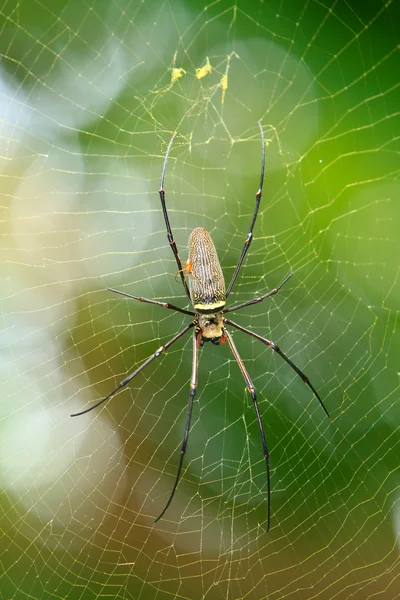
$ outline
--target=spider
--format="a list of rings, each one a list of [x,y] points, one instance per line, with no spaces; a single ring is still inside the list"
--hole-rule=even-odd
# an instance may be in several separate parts
[[[229,319],[225,315],[251,305],[256,304],[276,294],[291,277],[292,272],[275,288],[260,296],[225,309],[226,301],[232,290],[253,238],[253,231],[261,202],[265,165],[265,144],[262,124],[258,122],[260,132],[262,149],[260,183],[255,199],[255,207],[248,234],[230,283],[226,289],[222,271],[214,244],[209,233],[205,229],[198,227],[193,230],[189,238],[189,257],[184,270],[171,229],[165,201],[164,181],[169,154],[177,132],[173,134],[168,146],[164,160],[159,193],[169,243],[176,261],[184,290],[195,311],[183,309],[170,303],[136,296],[111,288],[110,291],[141,302],[152,304],[191,316],[193,320],[181,331],[160,347],[135,370],[120,382],[118,386],[103,398],[90,407],[71,415],[73,417],[85,414],[99,406],[123,388],[146,367],[192,329],[192,369],[188,409],[178,468],[173,487],[168,500],[155,522],[161,519],[172,502],[180,477],[188,440],[194,400],[197,388],[199,348],[207,341],[219,346],[227,341],[241,371],[252,400],[258,424],[266,466],[267,486],[267,532],[270,528],[271,512],[271,497],[269,455],[264,429],[257,401],[256,389],[239,354],[231,334],[226,326],[230,326],[258,340],[282,357],[310,388],[329,418],[329,414],[317,392],[307,377],[275,343],[240,325]],[[185,277],[189,276],[189,287]]]

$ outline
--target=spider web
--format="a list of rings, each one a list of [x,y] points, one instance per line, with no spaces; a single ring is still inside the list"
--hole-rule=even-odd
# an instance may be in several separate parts
[[[0,598],[89,598],[270,599],[399,598],[399,530],[399,338],[395,336],[399,307],[399,116],[398,2],[181,2],[130,1],[5,1],[1,8],[2,301],[1,542]],[[234,315],[235,321],[275,341],[309,377],[333,417],[328,421],[312,393],[281,359],[255,340],[233,330],[234,339],[255,384],[271,456],[272,528],[267,534],[266,476],[261,442],[252,404],[228,345],[201,349],[198,390],[183,473],[175,497],[163,519],[154,525],[172,490],[186,417],[191,363],[191,336],[180,341],[102,408],[74,420],[68,416],[102,397],[189,321],[185,316],[113,295],[107,287],[187,306],[167,240],[157,192],[165,148],[174,130],[179,130],[167,169],[166,190],[171,224],[182,258],[186,259],[188,235],[196,225],[208,229],[215,242],[227,283],[232,275],[250,223],[260,170],[259,119],[266,135],[266,179],[253,243],[229,301],[232,306],[274,288],[291,270],[295,274],[276,296]]]

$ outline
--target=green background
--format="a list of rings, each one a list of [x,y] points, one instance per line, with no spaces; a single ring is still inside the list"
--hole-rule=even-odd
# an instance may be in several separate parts
[[[2,378],[0,448],[1,474],[0,597],[10,599],[197,598],[390,599],[399,597],[399,337],[399,163],[398,2],[238,2],[73,2],[6,1],[0,9],[2,214],[1,359]],[[187,237],[195,226],[205,227],[213,237],[227,282],[231,277],[249,227],[260,170],[259,119],[266,136],[266,171],[263,198],[250,251],[229,302],[243,302],[276,286],[292,270],[294,275],[277,296],[235,315],[234,320],[275,341],[311,379],[332,416],[329,422],[313,395],[289,367],[257,341],[233,331],[234,338],[256,387],[271,456],[272,528],[266,533],[266,480],[259,433],[251,402],[228,345],[201,349],[198,392],[182,479],[165,519],[154,525],[173,485],[186,416],[191,360],[191,340],[181,340],[99,411],[72,420],[69,415],[98,400],[187,323],[186,316],[121,298],[106,290],[110,287],[187,306],[169,247],[157,193],[163,160],[171,133],[178,131],[168,164],[166,188],[171,225],[183,260],[187,259]]]

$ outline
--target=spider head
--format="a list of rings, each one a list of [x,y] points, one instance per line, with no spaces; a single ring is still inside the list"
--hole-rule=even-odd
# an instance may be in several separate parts
[[[206,342],[211,341],[213,344],[218,345],[226,341],[223,331],[223,316],[222,311],[218,313],[210,314],[198,314],[197,318],[199,331],[198,339],[201,346]]]

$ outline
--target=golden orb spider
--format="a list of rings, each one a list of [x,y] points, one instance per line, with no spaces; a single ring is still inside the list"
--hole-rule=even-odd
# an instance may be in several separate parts
[[[96,408],[125,386],[149,364],[193,328],[192,374],[190,381],[190,395],[183,441],[181,447],[179,464],[174,484],[168,500],[155,522],[162,518],[172,501],[179,481],[188,440],[194,399],[197,387],[198,369],[198,350],[207,340],[216,345],[222,344],[227,341],[242,373],[248,390],[251,395],[259,428],[266,465],[267,483],[267,532],[270,528],[271,508],[271,501],[269,455],[262,421],[257,402],[256,390],[229,332],[226,324],[257,339],[282,357],[311,389],[329,418],[329,414],[316,390],[306,376],[280,349],[275,343],[228,319],[224,315],[262,301],[276,294],[291,277],[291,273],[275,288],[263,295],[225,309],[226,300],[231,292],[253,237],[253,230],[259,209],[264,178],[265,158],[265,145],[263,129],[258,121],[261,138],[262,150],[260,182],[250,228],[235,270],[227,289],[215,247],[210,235],[207,231],[199,227],[193,230],[189,238],[189,257],[184,270],[182,265],[171,229],[165,201],[164,179],[170,151],[177,132],[171,137],[164,160],[159,194],[169,242],[177,264],[184,290],[195,311],[185,310],[169,303],[136,296],[111,288],[110,291],[146,303],[153,304],[194,317],[192,321],[181,331],[158,349],[106,396],[90,407],[71,415],[73,417],[82,415]],[[185,276],[189,276],[189,288]]]

